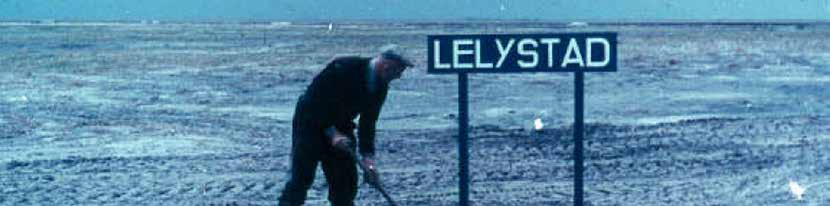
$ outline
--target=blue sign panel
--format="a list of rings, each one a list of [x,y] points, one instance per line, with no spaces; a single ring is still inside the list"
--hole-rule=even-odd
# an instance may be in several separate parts
[[[440,74],[445,73],[502,73],[525,72],[612,72],[617,70],[617,33],[569,33],[535,34],[474,35],[428,35],[428,73]]]

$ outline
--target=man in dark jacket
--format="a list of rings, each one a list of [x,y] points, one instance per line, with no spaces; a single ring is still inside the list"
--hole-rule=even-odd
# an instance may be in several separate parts
[[[342,57],[332,60],[313,80],[297,103],[293,120],[292,143],[290,176],[279,199],[281,205],[302,205],[306,198],[306,194],[313,182],[317,165],[321,163],[329,188],[328,199],[334,206],[352,205],[357,193],[357,171],[355,163],[346,151],[355,149],[353,142],[358,142],[358,148],[363,162],[373,171],[364,173],[367,181],[378,181],[374,158],[375,125],[388,91],[388,83],[399,78],[406,68],[412,66],[410,62],[391,50],[386,50],[374,58],[352,57]],[[360,115],[358,126],[351,122]],[[354,135],[354,128],[358,128],[358,136]]]

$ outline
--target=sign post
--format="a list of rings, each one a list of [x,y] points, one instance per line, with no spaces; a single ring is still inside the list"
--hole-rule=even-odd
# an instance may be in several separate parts
[[[584,187],[583,177],[584,165],[583,163],[584,159],[583,155],[584,123],[584,82],[584,72],[575,72],[574,77],[575,86],[574,93],[575,102],[574,109],[574,127],[573,131],[574,147],[573,153],[574,161],[574,206],[582,206],[584,201],[583,195]]]
[[[583,206],[584,183],[583,179],[584,163],[583,151],[584,127],[584,72],[615,72],[617,68],[617,33],[556,33],[554,34],[513,34],[491,35],[429,35],[427,39],[428,49],[428,74],[458,74],[459,132],[458,138],[459,176],[459,206],[469,206],[469,181],[468,114],[468,73],[475,73],[556,72],[574,72],[574,127],[573,131],[574,145],[574,205]]]
[[[459,166],[459,191],[460,205],[468,206],[469,196],[469,169],[468,162],[469,158],[468,143],[468,94],[467,90],[468,86],[467,79],[468,75],[465,73],[458,73],[458,87],[459,115],[458,119],[459,123],[458,148]]]

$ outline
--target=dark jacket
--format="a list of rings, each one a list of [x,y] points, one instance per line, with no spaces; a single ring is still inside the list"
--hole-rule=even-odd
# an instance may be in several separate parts
[[[388,85],[379,79],[375,80],[375,90],[370,92],[368,84],[368,69],[370,58],[356,57],[341,57],[333,60],[315,77],[304,93],[297,105],[299,114],[294,115],[304,125],[320,130],[334,126],[341,132],[354,138],[355,125],[352,121],[360,114],[357,139],[359,152],[364,155],[374,155],[375,151],[374,147],[375,129],[376,122],[388,91]]]

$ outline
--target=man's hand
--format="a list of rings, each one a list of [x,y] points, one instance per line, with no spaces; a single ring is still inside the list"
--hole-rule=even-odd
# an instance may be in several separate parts
[[[351,152],[352,144],[353,144],[351,140],[344,134],[340,132],[333,126],[328,128],[323,132],[329,137],[330,142],[329,143],[334,147],[339,150],[346,152]]]
[[[337,149],[344,152],[351,153],[352,144],[353,144],[351,140],[345,136],[335,136],[332,140],[331,144]]]
[[[370,157],[364,157],[361,162],[364,166],[365,164],[364,176],[364,180],[368,183],[374,185],[375,185],[381,182],[380,181],[378,173],[376,167],[374,158]]]

